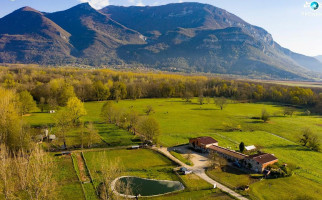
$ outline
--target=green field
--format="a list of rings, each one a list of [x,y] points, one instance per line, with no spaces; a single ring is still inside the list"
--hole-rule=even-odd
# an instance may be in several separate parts
[[[209,170],[207,171],[207,175],[217,181],[224,184],[229,187],[233,189],[238,189],[239,187],[249,185],[257,181],[256,179],[252,179],[251,176],[251,175],[246,174],[234,168],[229,166],[226,166],[221,168],[219,167],[215,169]]]
[[[124,149],[120,150],[114,150],[95,152],[86,152],[84,153],[88,166],[97,187],[99,183],[100,175],[100,170],[103,162],[112,161],[118,158],[124,170],[122,175],[127,176],[135,176],[152,179],[181,181],[172,170],[177,166],[162,155],[154,151],[145,149],[133,150],[127,150]],[[232,198],[218,190],[211,190],[212,186],[192,173],[191,175],[181,176],[181,178],[186,184],[188,188],[184,191],[163,196],[154,198],[152,199],[191,199],[195,198],[202,199],[218,199],[227,200]],[[191,192],[197,190],[197,192]]]
[[[138,111],[140,115],[144,115],[144,110],[147,105],[151,105],[155,111],[152,115],[160,124],[161,132],[160,141],[163,146],[172,146],[187,143],[189,138],[200,136],[211,136],[219,141],[219,145],[234,149],[238,149],[238,145],[242,141],[247,145],[258,145],[262,147],[265,152],[272,153],[279,158],[280,163],[286,163],[296,168],[292,177],[260,181],[251,185],[250,190],[250,195],[254,195],[260,199],[278,199],[279,196],[287,196],[291,190],[290,199],[295,199],[304,194],[320,200],[322,197],[322,192],[316,188],[322,188],[322,169],[321,165],[322,153],[314,152],[305,147],[300,146],[297,142],[299,135],[304,128],[310,127],[322,142],[322,117],[316,115],[306,116],[302,115],[304,110],[297,110],[292,117],[282,115],[283,106],[277,104],[261,103],[231,103],[221,110],[213,104],[198,105],[196,99],[191,103],[186,103],[180,99],[142,99],[140,100],[124,100],[115,105],[124,108],[132,108]],[[86,121],[94,121],[97,128],[102,139],[112,146],[137,144],[137,140],[129,133],[119,129],[113,125],[102,124],[99,115],[103,102],[90,102],[84,104],[89,114],[83,118]],[[152,155],[142,154],[128,157],[128,159],[138,164],[135,168],[131,167],[130,174],[153,178],[169,178],[174,181],[176,178],[169,168],[163,167],[167,161],[161,165],[163,169],[168,169],[160,173],[155,165],[148,169],[138,170],[145,162],[149,163],[149,159],[144,158]],[[25,117],[31,124],[37,125],[53,123],[50,114],[38,113],[33,113],[31,116]],[[253,119],[251,117],[259,117],[264,107],[272,116],[268,123],[264,123],[259,120]],[[223,123],[228,123],[234,125],[240,125],[242,130],[237,132],[225,132]],[[85,156],[90,160],[97,154],[88,152]],[[95,168],[95,164],[89,162],[90,168]],[[69,135],[76,140],[76,133]],[[106,153],[112,158],[119,155],[110,154]]]
[[[54,157],[54,160],[56,168],[54,175],[55,178],[57,182],[57,199],[65,199],[78,200],[85,199],[85,197],[82,191],[81,185],[79,181],[75,170],[73,164],[72,160],[70,156],[61,156],[59,157]]]
[[[116,105],[123,107],[129,107],[131,106],[143,115],[143,111],[146,105],[152,105],[155,111],[153,115],[160,123],[161,131],[161,135],[160,140],[163,145],[170,146],[187,143],[189,138],[204,135],[211,136],[218,140],[220,145],[234,149],[238,149],[238,145],[242,141],[247,145],[258,145],[263,147],[263,151],[275,154],[282,163],[287,163],[296,167],[295,175],[287,179],[280,179],[261,182],[262,187],[269,186],[271,181],[280,186],[269,190],[273,194],[288,194],[288,189],[297,191],[292,194],[294,199],[304,192],[315,198],[322,198],[322,193],[314,189],[322,186],[322,168],[321,166],[322,154],[311,151],[305,147],[298,145],[297,139],[303,128],[310,127],[318,136],[321,141],[322,137],[322,120],[320,116],[302,116],[302,110],[298,110],[293,117],[282,115],[283,107],[279,105],[273,105],[266,103],[261,104],[239,103],[234,103],[230,104],[223,110],[218,109],[214,104],[209,104],[199,105],[196,103],[186,103],[179,99],[146,99],[134,101],[129,100],[123,101]],[[264,123],[258,120],[250,119],[253,117],[259,117],[263,108],[273,115],[268,123]],[[223,131],[223,123],[229,123],[242,126],[242,132],[227,132]],[[251,186],[250,194],[254,194],[261,199],[267,199],[266,192],[258,192],[258,182]],[[300,180],[304,183],[310,184],[294,184],[295,180]],[[273,195],[271,199],[278,199],[278,195]]]
[[[118,160],[124,170],[123,175],[136,176],[153,179],[170,180],[178,180],[178,179],[173,172],[173,168],[176,167],[172,162],[162,155],[151,150],[140,149],[138,150],[129,150],[124,149],[120,150],[114,150],[95,152],[85,152],[84,155],[86,159],[88,167],[94,179],[95,180],[99,180],[101,167],[103,162],[112,162]],[[96,186],[98,183],[96,181]]]

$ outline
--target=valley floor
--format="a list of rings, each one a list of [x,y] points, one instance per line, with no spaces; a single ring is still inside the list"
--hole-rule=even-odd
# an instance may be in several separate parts
[[[220,182],[234,185],[237,181],[250,183],[250,190],[245,195],[252,199],[321,199],[322,177],[322,169],[321,165],[322,159],[322,153],[312,151],[298,144],[298,137],[304,128],[309,127],[319,138],[322,142],[322,116],[315,115],[305,116],[299,108],[293,116],[284,116],[282,112],[284,107],[278,104],[262,103],[245,103],[231,102],[222,111],[214,103],[199,105],[195,99],[192,103],[187,103],[180,99],[141,99],[139,100],[121,100],[116,106],[123,109],[133,109],[143,115],[147,105],[151,105],[155,112],[151,114],[160,124],[161,132],[160,143],[167,147],[188,143],[189,138],[200,136],[210,136],[219,141],[219,145],[237,150],[239,144],[242,140],[246,145],[256,145],[261,147],[262,151],[274,154],[281,163],[286,163],[294,169],[294,175],[286,178],[266,179],[252,183],[248,176],[234,172],[211,171],[207,173],[214,179]],[[100,110],[104,102],[88,102],[84,104],[89,114],[84,117],[84,121],[92,121],[97,129],[99,138],[96,142],[97,146],[93,149],[83,154],[95,185],[86,185],[85,191],[93,190],[87,193],[82,193],[82,185],[78,179],[77,174],[73,166],[73,161],[69,156],[56,158],[59,169],[57,173],[60,194],[71,199],[89,199],[98,182],[95,181],[99,179],[98,169],[105,160],[118,158],[122,160],[126,174],[158,179],[179,180],[172,170],[176,165],[163,156],[149,150],[126,150],[122,149],[106,150],[99,148],[135,145],[139,143],[136,137],[124,130],[120,129],[114,125],[103,123],[99,116]],[[223,199],[231,198],[218,190],[213,190],[209,189],[191,189],[175,194],[168,195],[158,199],[206,199],[219,197]],[[35,113],[24,118],[34,126],[41,126],[53,123],[51,114],[43,113]],[[67,140],[68,146],[76,146],[80,144],[79,134],[80,130],[73,130],[68,135]],[[255,118],[260,116],[262,109],[266,109],[271,115],[269,122],[265,123]],[[225,130],[226,125],[240,126],[242,131],[229,131]],[[57,141],[57,146],[62,142]],[[189,182],[193,182],[192,178]]]

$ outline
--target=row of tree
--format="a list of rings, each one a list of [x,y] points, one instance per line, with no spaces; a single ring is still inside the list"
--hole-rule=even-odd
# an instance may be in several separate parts
[[[132,109],[128,110],[117,107],[113,102],[109,101],[102,106],[101,112],[101,116],[106,123],[111,123],[115,124],[119,127],[126,129],[136,135],[140,136],[143,141],[150,141],[154,143],[158,143],[158,139],[160,132],[160,127],[158,122],[151,116],[149,116],[153,109],[151,106],[147,106],[145,110],[146,116],[140,116],[136,111]]]
[[[258,83],[249,81],[241,81],[225,80],[215,77],[189,76],[170,74],[162,74],[123,72],[99,69],[93,70],[74,68],[57,68],[14,67],[10,68],[0,68],[0,84],[7,89],[14,89],[18,92],[28,91],[43,109],[54,109],[58,106],[65,106],[69,98],[73,97],[77,97],[82,101],[98,101],[112,99],[117,102],[121,99],[154,98],[180,97],[188,101],[193,97],[200,97],[200,101],[206,100],[211,97],[224,97],[237,100],[268,101],[284,103],[308,107],[322,112],[322,93],[321,89],[315,88],[315,89]]]

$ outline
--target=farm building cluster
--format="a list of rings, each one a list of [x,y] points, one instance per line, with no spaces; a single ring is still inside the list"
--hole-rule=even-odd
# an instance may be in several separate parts
[[[265,168],[268,166],[278,162],[278,160],[274,155],[266,153],[259,153],[252,155],[248,155],[226,148],[219,146],[217,141],[211,137],[199,137],[195,138],[191,138],[189,141],[189,145],[196,150],[202,151],[203,152],[216,153],[220,156],[232,162],[236,163],[240,166],[253,171],[261,173],[264,172]],[[253,146],[249,146],[248,149],[253,150],[254,148]]]

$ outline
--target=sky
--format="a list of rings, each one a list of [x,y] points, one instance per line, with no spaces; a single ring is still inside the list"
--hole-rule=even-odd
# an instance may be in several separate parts
[[[322,55],[322,0],[317,0],[321,7],[315,11],[308,6],[313,0],[254,0],[183,0],[98,0],[0,0],[0,18],[24,6],[29,6],[35,9],[45,12],[52,12],[64,10],[83,2],[89,2],[93,8],[99,9],[109,5],[136,6],[151,6],[162,5],[170,3],[193,2],[207,3],[224,9],[240,17],[249,23],[263,28],[273,35],[274,40],[284,47],[289,49],[295,52],[310,56]]]

